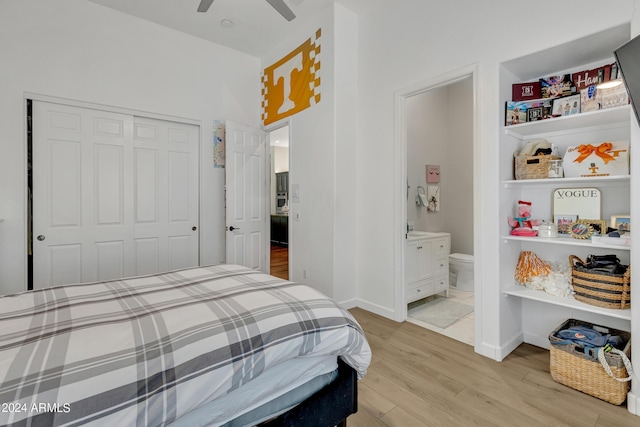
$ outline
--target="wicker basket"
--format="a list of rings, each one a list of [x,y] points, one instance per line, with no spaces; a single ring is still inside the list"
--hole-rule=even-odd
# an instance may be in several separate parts
[[[554,345],[553,343],[561,340],[554,335],[561,330],[576,326],[585,326],[594,327],[593,324],[573,319],[569,319],[557,328],[549,335],[549,339],[552,344],[550,348],[550,372],[553,379],[557,382],[618,406],[623,403],[630,388],[630,382],[620,382],[609,376],[599,361],[589,359],[580,347],[574,344],[564,345]],[[620,356],[616,354],[607,354],[606,358],[613,374],[618,378],[623,378],[628,376],[627,370]],[[595,326],[599,330],[608,330],[610,334],[620,336],[625,343],[623,351],[630,358],[630,344],[631,334],[623,331]]]
[[[574,291],[574,296],[576,300],[592,305],[605,308],[618,309],[625,309],[630,308],[630,265],[624,274],[618,274],[598,272],[575,265],[575,261],[584,264],[580,258],[574,255],[569,255],[569,261],[572,271],[572,276],[571,280]]]
[[[540,155],[538,156],[515,156],[515,176],[516,180],[527,179],[542,179],[548,177],[548,160],[560,160],[560,157],[549,155]]]

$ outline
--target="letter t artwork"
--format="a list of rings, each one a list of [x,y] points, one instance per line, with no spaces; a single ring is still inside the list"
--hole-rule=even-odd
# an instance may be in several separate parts
[[[262,118],[264,126],[272,123],[301,111],[319,102],[321,97],[320,92],[320,43],[321,29],[318,29],[313,38],[310,38],[283,58],[272,65],[264,69],[262,77]]]

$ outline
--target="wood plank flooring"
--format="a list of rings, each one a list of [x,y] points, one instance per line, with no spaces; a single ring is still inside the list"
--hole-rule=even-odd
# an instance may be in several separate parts
[[[270,257],[270,274],[274,276],[282,279],[289,280],[288,247],[284,246],[277,245],[271,244]]]
[[[397,323],[355,307],[350,311],[362,326],[372,348],[373,358],[367,374],[359,383],[359,411],[347,419],[348,427],[397,426],[405,427],[418,426],[585,426],[610,427],[640,426],[640,417],[630,414],[624,405],[616,406],[557,383],[551,377],[549,370],[549,354],[547,350],[526,344],[521,345],[501,363],[476,354],[471,346],[407,322]]]

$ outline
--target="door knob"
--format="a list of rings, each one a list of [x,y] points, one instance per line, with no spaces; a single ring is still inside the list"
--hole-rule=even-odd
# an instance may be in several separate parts
[[[240,228],[238,227],[230,226],[229,229],[231,231],[235,230],[239,230]]]
[[[192,231],[196,231],[197,229],[196,225],[195,227],[194,225],[192,228]]]
[[[42,241],[46,240],[45,239],[45,236],[43,235],[38,235],[37,238],[37,240]]]

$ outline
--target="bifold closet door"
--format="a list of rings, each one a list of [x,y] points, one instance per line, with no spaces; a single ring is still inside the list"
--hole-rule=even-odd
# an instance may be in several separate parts
[[[33,281],[35,289],[64,284],[106,280],[151,273],[198,265],[198,233],[197,164],[198,130],[196,126],[139,118],[129,115],[51,103],[35,101],[33,105],[32,188],[33,198],[32,205]]]

